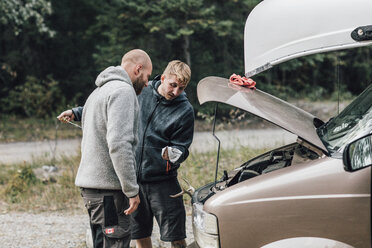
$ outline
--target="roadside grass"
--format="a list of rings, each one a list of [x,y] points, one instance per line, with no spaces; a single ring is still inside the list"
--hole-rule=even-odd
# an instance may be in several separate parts
[[[0,212],[19,211],[36,212],[53,211],[86,212],[78,188],[74,185],[74,181],[80,159],[80,155],[77,155],[69,157],[63,156],[55,160],[54,165],[58,168],[58,172],[49,176],[46,180],[40,173],[43,165],[50,165],[51,161],[43,157],[36,158],[30,163],[4,164],[0,164],[0,194],[1,198],[0,207]],[[179,170],[179,180],[182,185],[183,182],[182,178],[187,179],[195,189],[214,180],[216,160],[216,152],[208,152],[206,153],[192,153],[186,161],[181,166]],[[233,150],[221,150],[219,164],[218,180],[222,175],[224,170],[230,171],[251,158],[266,151],[268,149],[249,149],[242,147],[238,147]],[[190,197],[184,196],[185,204],[189,205],[191,201]]]
[[[14,164],[0,165],[2,169],[0,173],[0,194],[3,201],[0,205],[2,212],[15,211],[42,212],[45,211],[66,211],[73,212],[83,210],[83,204],[80,198],[79,190],[74,184],[74,180],[80,159],[80,155],[69,157],[63,156],[55,160],[54,166],[58,168],[57,173],[46,173],[41,166],[46,165],[51,165],[50,160],[43,157],[36,158],[30,163],[27,162]]]
[[[82,136],[81,129],[74,126],[68,124],[64,124],[60,122],[55,118],[47,119],[41,119],[33,118],[21,119],[14,116],[2,116],[0,120],[0,142],[6,142],[29,141],[49,140],[62,139],[71,139]]]

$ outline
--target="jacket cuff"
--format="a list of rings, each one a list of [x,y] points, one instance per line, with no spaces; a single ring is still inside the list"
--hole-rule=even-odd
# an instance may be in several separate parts
[[[74,121],[81,121],[82,117],[83,107],[79,107],[81,106],[73,108],[72,107],[72,111],[74,115]]]
[[[139,195],[138,194],[138,193],[135,195],[128,198],[133,198]]]
[[[180,164],[185,161],[189,154],[189,152],[187,148],[180,146],[171,146],[177,149],[182,152],[181,156],[172,164]]]
[[[139,193],[139,187],[136,187],[138,188],[134,190],[129,192],[123,192],[128,198],[132,198],[137,196]]]

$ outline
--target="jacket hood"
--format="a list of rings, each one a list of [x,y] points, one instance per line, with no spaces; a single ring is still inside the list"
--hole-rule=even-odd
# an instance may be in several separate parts
[[[131,80],[129,76],[125,70],[120,66],[111,66],[107,68],[99,74],[95,82],[95,83],[97,87],[101,87],[102,86],[108,82],[113,81],[121,81],[124,83],[130,84],[132,86]]]
[[[154,80],[150,81],[148,87],[151,87],[156,97],[161,100],[162,104],[172,104],[180,102],[187,101],[187,96],[185,92],[182,92],[177,98],[170,100],[165,99],[165,97],[159,94],[158,89],[161,83],[160,77],[155,77]]]

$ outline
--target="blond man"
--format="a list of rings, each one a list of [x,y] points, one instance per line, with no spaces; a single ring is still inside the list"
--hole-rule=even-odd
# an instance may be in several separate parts
[[[140,197],[141,203],[138,209],[132,215],[132,239],[137,239],[137,248],[151,247],[151,236],[154,216],[159,225],[161,240],[171,242],[172,247],[186,247],[185,218],[185,211],[182,196],[173,199],[168,195],[173,195],[181,191],[177,178],[177,170],[182,162],[187,158],[189,153],[188,149],[193,139],[194,121],[194,111],[186,96],[184,91],[190,81],[191,73],[189,66],[179,60],[175,60],[170,62],[161,76],[155,77],[143,91],[139,98],[141,113],[139,133],[139,147],[136,153],[137,177],[140,188]]]

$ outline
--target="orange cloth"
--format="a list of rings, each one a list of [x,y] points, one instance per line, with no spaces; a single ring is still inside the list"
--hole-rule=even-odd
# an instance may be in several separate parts
[[[229,79],[230,83],[232,83],[240,86],[247,87],[251,89],[256,89],[255,84],[256,86],[256,82],[250,78],[242,77],[240,75],[232,74]]]

